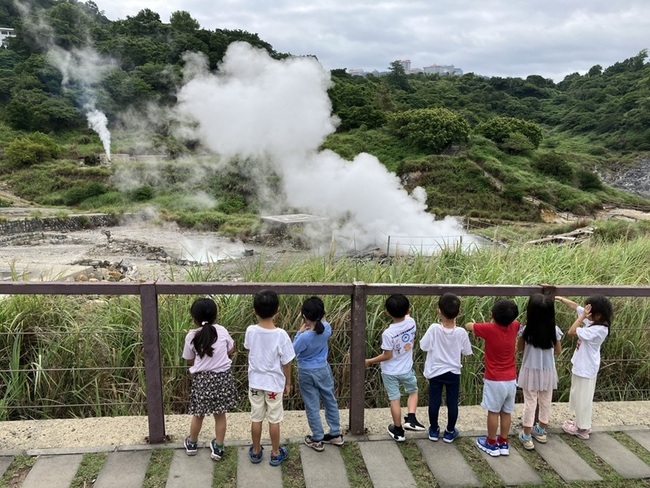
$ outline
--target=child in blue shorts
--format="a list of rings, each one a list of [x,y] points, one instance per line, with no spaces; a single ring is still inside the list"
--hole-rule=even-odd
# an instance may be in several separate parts
[[[398,442],[406,441],[404,429],[424,432],[425,428],[416,418],[416,414],[418,399],[418,391],[417,382],[413,368],[413,351],[416,335],[416,323],[409,315],[410,307],[409,300],[403,295],[397,294],[389,296],[385,303],[387,314],[392,318],[392,322],[382,334],[381,354],[365,360],[366,367],[376,363],[381,363],[382,380],[388,396],[393,423],[388,425],[387,430],[391,438]],[[408,395],[408,414],[404,419],[403,427],[401,421],[400,386]]]

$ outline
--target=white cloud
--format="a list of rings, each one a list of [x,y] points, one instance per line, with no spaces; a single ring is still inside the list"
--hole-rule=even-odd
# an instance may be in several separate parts
[[[111,20],[136,15],[143,7],[158,12],[165,23],[176,9],[188,11],[205,28],[240,29],[256,33],[280,52],[316,55],[326,68],[357,68],[384,70],[394,59],[411,59],[413,68],[434,64],[452,64],[468,72],[499,76],[523,76],[538,74],[558,80],[575,71],[584,72],[596,64],[607,66],[635,55],[650,44],[647,36],[650,3],[645,0],[620,0],[616,2],[600,0],[536,0],[524,2],[501,0],[443,0],[434,2],[422,0],[381,1],[371,0],[323,0],[306,3],[293,0],[266,2],[247,0],[171,0],[162,4],[149,0],[98,0],[98,5]]]

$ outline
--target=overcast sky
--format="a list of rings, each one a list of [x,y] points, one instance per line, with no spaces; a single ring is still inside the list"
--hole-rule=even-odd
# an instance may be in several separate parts
[[[277,51],[300,55],[315,54],[326,69],[354,68],[385,71],[392,60],[409,58],[414,68],[436,64],[453,65],[465,71],[490,76],[525,76],[536,74],[559,81],[572,72],[584,73],[597,63],[604,67],[636,55],[640,50],[650,47],[650,0],[320,0],[305,1],[291,0],[169,0],[162,2],[151,0],[94,0],[110,20],[123,19],[147,8],[159,13],[163,22],[168,22],[171,13],[177,10],[187,11],[206,29],[240,29],[257,34]]]

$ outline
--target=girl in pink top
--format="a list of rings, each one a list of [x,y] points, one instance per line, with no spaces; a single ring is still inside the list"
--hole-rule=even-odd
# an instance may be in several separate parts
[[[231,355],[234,351],[234,342],[226,329],[216,323],[217,309],[216,303],[210,298],[198,298],[192,305],[190,311],[194,324],[199,327],[189,331],[185,339],[183,358],[187,360],[192,378],[189,412],[192,416],[189,435],[185,439],[184,446],[188,455],[195,455],[198,450],[198,438],[205,415],[213,415],[215,422],[215,436],[209,444],[212,459],[219,460],[224,456],[224,441],[226,429],[226,412],[236,406],[239,398],[234,378],[231,371]]]

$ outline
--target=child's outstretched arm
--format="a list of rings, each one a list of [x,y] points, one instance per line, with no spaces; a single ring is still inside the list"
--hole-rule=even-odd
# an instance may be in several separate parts
[[[578,317],[571,326],[567,332],[568,335],[577,336],[577,331],[578,327],[582,324],[585,319],[588,319],[591,313],[591,305],[587,304]]]
[[[465,324],[465,329],[469,331],[469,332],[473,332],[474,330],[474,328],[475,322],[469,322]]]
[[[576,310],[579,305],[577,303],[566,298],[561,296],[557,296],[556,295],[555,300],[559,301],[564,304],[568,306],[574,310]]]
[[[383,350],[382,353],[372,358],[369,358],[365,360],[365,366],[367,367],[375,363],[382,362],[391,359],[393,355],[393,351],[391,350]]]

